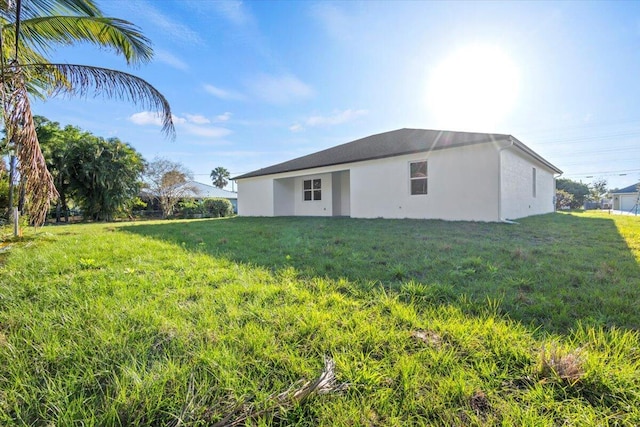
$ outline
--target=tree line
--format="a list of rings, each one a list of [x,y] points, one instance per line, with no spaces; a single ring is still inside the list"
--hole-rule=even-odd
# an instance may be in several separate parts
[[[600,202],[609,192],[606,179],[598,179],[589,185],[566,178],[560,178],[556,180],[556,207],[559,209],[576,209],[584,207],[586,202],[593,202],[595,205],[600,206]]]
[[[139,197],[144,194],[149,201],[158,200],[163,217],[171,216],[177,203],[182,199],[198,196],[187,183],[192,179],[192,173],[181,164],[167,159],[157,158],[149,163],[129,144],[117,138],[104,138],[70,125],[64,126],[40,116],[34,116],[35,129],[41,149],[58,195],[51,214],[58,221],[69,221],[69,215],[72,209],[82,213],[83,218],[91,220],[110,220],[117,216],[130,216],[132,211],[147,206]],[[25,199],[25,178],[15,168],[15,157],[9,152],[5,152],[9,165],[0,159],[0,209],[8,213],[9,208],[17,206],[20,211],[24,211]],[[218,166],[211,174],[214,184],[221,188],[227,185],[228,170]]]

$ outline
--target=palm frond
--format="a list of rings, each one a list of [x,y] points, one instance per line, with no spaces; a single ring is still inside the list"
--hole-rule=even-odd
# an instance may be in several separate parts
[[[101,11],[93,0],[28,0],[22,2],[22,10],[24,18],[30,18],[40,16],[64,14],[72,14],[90,16],[101,16]],[[15,16],[15,0],[0,0],[0,16],[8,17],[11,22]]]
[[[24,76],[28,92],[33,96],[41,99],[45,99],[48,93],[48,88],[51,86],[48,78],[44,78],[33,73],[27,71]],[[48,62],[46,58],[29,46],[22,44],[18,52],[18,63],[22,64],[29,63],[44,63]],[[4,44],[0,43],[5,50],[2,53],[3,60],[12,56],[12,50],[10,43]],[[0,84],[4,84],[11,75],[11,71],[9,68],[6,75],[0,72]],[[0,68],[4,70],[7,65],[6,61]],[[10,39],[14,34],[6,34]],[[58,82],[68,85],[68,82]],[[2,37],[3,41],[6,38]]]
[[[162,122],[162,131],[171,138],[175,138],[175,132],[170,105],[164,96],[150,84],[144,80],[128,73],[105,68],[82,65],[68,64],[43,64],[27,64],[20,66],[25,70],[43,78],[47,78],[50,85],[51,95],[65,94],[83,97],[92,92],[96,95],[128,101],[148,109],[158,111]]]
[[[70,45],[80,42],[87,42],[102,48],[108,48],[125,57],[128,64],[142,63],[150,61],[153,56],[150,40],[141,33],[138,27],[128,21],[116,18],[76,16],[45,16],[21,21],[21,43],[34,46],[42,52],[50,51],[57,45],[63,44]],[[15,30],[14,25],[8,25],[3,28],[4,37],[8,40],[13,39]]]
[[[3,83],[0,88],[3,104],[5,128],[7,140],[13,142],[18,160],[21,175],[26,178],[25,188],[29,201],[28,207],[31,221],[36,225],[42,225],[46,219],[51,200],[55,199],[58,195],[52,177],[47,168],[45,160],[38,141],[30,103],[24,76],[20,68],[13,66],[10,74],[5,74]]]

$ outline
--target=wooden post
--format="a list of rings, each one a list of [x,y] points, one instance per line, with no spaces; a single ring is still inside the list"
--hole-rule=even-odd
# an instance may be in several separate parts
[[[11,218],[13,214],[12,209],[14,205],[14,195],[16,168],[16,158],[13,154],[10,156],[9,171],[9,187],[8,204],[9,208],[6,214]]]
[[[19,235],[19,212],[17,207],[13,207],[13,215],[14,237],[18,237]]]

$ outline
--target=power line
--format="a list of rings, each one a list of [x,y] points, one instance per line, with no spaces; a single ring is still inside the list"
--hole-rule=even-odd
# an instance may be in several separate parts
[[[576,173],[568,174],[563,174],[563,176],[587,176],[591,175],[608,176],[624,176],[630,173],[640,172],[640,169],[630,169],[626,170],[603,171],[595,172]]]
[[[615,139],[625,137],[636,136],[640,136],[640,131],[629,132],[605,135],[596,135],[580,137],[573,138],[557,139],[541,142],[537,142],[536,145],[552,145],[550,144],[559,145],[568,145],[577,143],[594,141]]]
[[[586,129],[597,128],[601,128],[615,126],[635,124],[640,124],[640,119],[627,119],[627,120],[607,122],[597,122],[585,124],[574,126],[567,126],[543,129],[535,129],[519,133],[519,135],[524,135],[541,134],[554,132],[556,133],[560,132],[577,131]]]
[[[597,150],[581,151],[571,151],[569,154],[572,156],[588,154],[606,153],[629,152],[636,151],[640,150],[640,146],[636,146],[632,147],[623,147],[609,148]],[[552,155],[548,151],[546,154],[547,156]],[[557,152],[562,155],[566,153],[561,153]]]

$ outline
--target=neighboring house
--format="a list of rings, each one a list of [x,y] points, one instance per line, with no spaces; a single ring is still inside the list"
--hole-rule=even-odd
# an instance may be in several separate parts
[[[237,212],[237,193],[225,190],[209,185],[193,181],[187,181],[171,188],[171,193],[180,200],[187,199],[198,201],[209,198],[225,198],[229,200],[233,206],[234,212]],[[149,190],[143,189],[140,193],[141,199],[151,205],[151,209],[160,211],[160,207],[157,199],[157,195],[152,194]]]
[[[240,216],[346,216],[361,218],[428,218],[454,220],[497,221],[554,212],[555,175],[563,172],[510,135],[411,129],[401,129],[367,137],[239,176],[235,178],[238,184],[238,206]]]
[[[188,181],[180,185],[185,187],[189,190],[185,192],[185,198],[191,198],[196,201],[200,201],[204,199],[215,198],[225,198],[229,200],[233,206],[234,212],[237,212],[237,193],[218,188],[213,186],[194,181]]]
[[[611,195],[613,198],[613,209],[622,211],[627,212],[632,212],[637,213],[638,210],[640,210],[640,206],[638,206],[639,198],[639,191],[640,183],[623,188],[623,189],[613,191]]]

